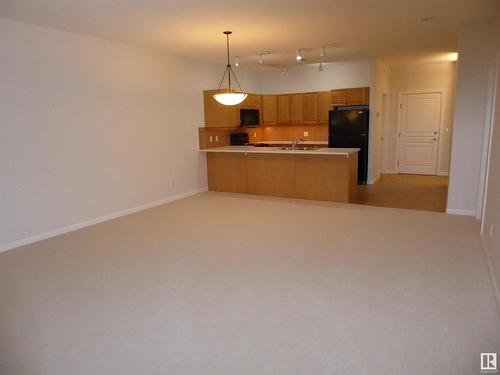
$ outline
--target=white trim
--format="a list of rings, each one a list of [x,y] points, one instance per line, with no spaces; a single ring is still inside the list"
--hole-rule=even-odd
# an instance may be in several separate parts
[[[492,138],[495,119],[495,106],[497,91],[497,79],[498,71],[496,66],[491,67],[488,73],[489,77],[485,120],[481,163],[479,187],[477,205],[477,211],[476,218],[481,220],[481,225],[480,232],[483,233],[484,227],[484,214],[487,199],[491,151]]]
[[[495,299],[498,317],[500,320],[500,292],[498,280],[495,277],[492,264],[491,259],[489,255],[488,248],[487,244],[484,238],[484,236],[481,236],[482,243],[483,245],[483,249],[485,256],[487,264],[488,271],[492,285]]]
[[[199,189],[165,198],[157,201],[144,204],[139,206],[133,207],[96,218],[84,221],[60,228],[47,232],[37,234],[29,237],[4,244],[0,246],[0,253],[19,247],[63,234],[80,229],[103,222],[118,218],[124,216],[151,208],[184,198],[204,192],[208,190],[207,186]]]
[[[397,174],[399,173],[395,170],[386,170],[381,173],[383,174]]]
[[[396,173],[399,173],[400,145],[400,139],[399,135],[401,126],[402,95],[422,94],[439,93],[441,94],[440,112],[440,121],[438,131],[438,140],[436,162],[436,171],[440,163],[440,155],[439,151],[441,146],[440,144],[442,139],[441,132],[443,127],[444,119],[444,108],[445,98],[447,94],[447,90],[443,88],[439,89],[428,89],[405,91],[399,91],[398,94],[396,126],[396,136],[395,159],[395,163]]]
[[[382,129],[381,155],[381,161],[380,170],[382,171],[387,168],[388,141],[389,135],[388,136],[389,128],[389,115],[390,109],[389,104],[390,100],[389,93],[385,92],[382,92],[382,104],[383,108]]]
[[[449,172],[439,172],[438,171],[437,176],[449,176]]]
[[[475,211],[473,210],[457,209],[447,208],[446,211],[447,214],[459,215],[470,216],[475,216]]]

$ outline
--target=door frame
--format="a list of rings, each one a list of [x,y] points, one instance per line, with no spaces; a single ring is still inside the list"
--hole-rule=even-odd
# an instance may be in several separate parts
[[[381,149],[380,151],[381,155],[380,160],[381,166],[380,164],[380,169],[382,173],[394,173],[394,171],[390,171],[387,164],[388,150],[387,151],[388,143],[389,121],[390,99],[388,92],[382,92],[381,98],[382,106],[382,127],[381,138],[382,136],[381,145]]]
[[[400,165],[399,167],[400,156],[401,138],[400,138],[402,118],[401,119],[402,105],[402,99],[404,95],[421,94],[428,94],[437,93],[441,94],[441,104],[439,120],[438,133],[437,156],[436,166],[436,170],[435,175],[439,175],[439,171],[438,171],[441,159],[440,153],[440,149],[442,129],[444,121],[444,112],[445,94],[446,90],[442,88],[438,89],[424,89],[404,91],[398,91],[397,118],[396,141],[395,154],[396,158],[395,162],[395,167],[396,173],[400,173]]]

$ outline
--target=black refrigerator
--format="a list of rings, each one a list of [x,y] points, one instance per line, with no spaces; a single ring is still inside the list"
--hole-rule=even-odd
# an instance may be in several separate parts
[[[368,153],[369,127],[369,112],[368,108],[343,107],[329,111],[329,147],[352,148],[359,148],[358,159],[358,184],[367,184]]]

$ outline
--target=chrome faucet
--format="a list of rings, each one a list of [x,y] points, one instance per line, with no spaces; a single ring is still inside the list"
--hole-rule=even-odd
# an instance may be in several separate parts
[[[303,139],[294,139],[296,140],[292,140],[292,145],[291,149],[294,151],[295,151],[298,144],[298,143],[305,142]]]

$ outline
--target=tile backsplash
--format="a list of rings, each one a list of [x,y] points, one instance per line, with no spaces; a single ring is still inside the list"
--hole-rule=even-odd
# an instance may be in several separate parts
[[[199,142],[200,148],[207,148],[224,146],[230,144],[229,137],[230,133],[244,132],[248,133],[250,142],[281,141],[287,141],[298,138],[311,141],[328,141],[328,125],[324,124],[315,124],[313,125],[274,126],[260,126],[256,128],[199,128]]]

